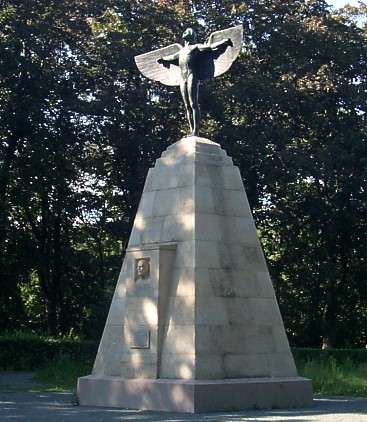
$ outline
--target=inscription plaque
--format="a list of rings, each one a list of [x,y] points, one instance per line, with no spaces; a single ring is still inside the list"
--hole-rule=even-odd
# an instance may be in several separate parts
[[[131,332],[131,341],[130,348],[133,349],[149,349],[150,347],[150,330],[149,330],[144,326],[140,326]]]

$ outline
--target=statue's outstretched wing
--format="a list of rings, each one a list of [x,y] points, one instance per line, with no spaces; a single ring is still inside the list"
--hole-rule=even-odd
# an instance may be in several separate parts
[[[243,37],[243,25],[239,25],[224,30],[213,32],[210,36],[207,44],[210,45],[221,41],[229,38],[231,41],[233,46],[225,49],[225,51],[216,58],[214,58],[214,77],[221,75],[227,71],[238,56],[240,51],[242,47]]]
[[[160,49],[136,56],[135,57],[135,61],[138,68],[143,75],[148,78],[162,83],[163,84],[171,86],[176,86],[180,84],[180,71],[178,65],[172,64],[165,66],[156,62],[161,58],[174,55],[179,52],[182,48],[181,44],[176,43]]]

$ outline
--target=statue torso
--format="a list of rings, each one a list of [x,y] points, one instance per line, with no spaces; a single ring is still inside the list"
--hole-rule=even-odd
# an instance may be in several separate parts
[[[187,81],[188,77],[191,75],[195,76],[194,71],[195,73],[195,66],[198,56],[200,52],[197,44],[193,45],[187,45],[182,48],[179,53],[179,66],[181,71],[181,75],[184,81]]]

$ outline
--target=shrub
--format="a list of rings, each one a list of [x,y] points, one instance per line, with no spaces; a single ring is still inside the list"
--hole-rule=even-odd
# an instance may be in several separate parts
[[[53,362],[61,360],[65,358],[72,361],[87,362],[93,361],[97,352],[98,342],[90,341],[84,341],[67,337],[68,338],[53,338],[31,334],[21,333],[0,335],[0,370],[32,370],[42,368]],[[328,364],[331,360],[338,364],[343,364],[348,361],[354,364],[360,364],[367,363],[367,350],[363,349],[325,349],[325,350],[310,348],[293,348],[292,351],[298,365],[307,362],[311,362],[323,364]]]
[[[83,361],[84,360],[89,361],[95,358],[98,344],[90,341],[83,341],[67,338],[51,338],[21,333],[15,334],[0,336],[0,369],[5,370],[32,370],[46,366],[51,362],[62,359],[64,357],[73,360]]]
[[[323,361],[325,362],[310,360],[298,362],[298,370],[300,375],[311,379],[315,393],[323,394],[342,395],[360,396],[367,397],[367,363],[353,363],[348,359],[344,362],[337,362],[331,357],[329,361]]]
[[[84,376],[90,374],[93,366],[93,361],[85,360],[81,361],[73,360],[64,357],[59,360],[54,361],[47,366],[36,371],[34,378],[35,381],[39,382],[47,387],[47,390],[55,391],[74,390],[76,387],[78,377]]]
[[[310,361],[322,363],[326,364],[332,360],[339,364],[345,363],[347,360],[354,364],[367,363],[367,349],[327,349],[303,348],[293,348],[292,351],[296,362],[305,362]]]

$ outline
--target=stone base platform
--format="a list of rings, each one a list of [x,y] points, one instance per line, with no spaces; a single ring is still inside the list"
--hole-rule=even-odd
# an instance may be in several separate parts
[[[119,377],[90,375],[78,379],[78,396],[80,405],[114,407],[146,410],[197,413],[227,411],[236,411],[250,409],[305,407],[311,405],[313,393],[311,380],[299,377],[275,378],[257,378],[214,380],[147,379],[124,379]]]

